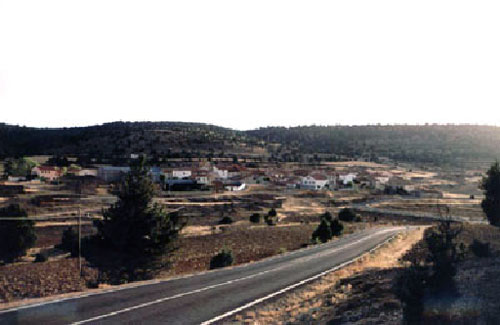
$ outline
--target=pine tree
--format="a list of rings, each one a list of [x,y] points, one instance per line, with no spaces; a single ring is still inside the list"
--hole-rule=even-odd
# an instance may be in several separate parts
[[[318,240],[318,239],[323,243],[325,243],[332,238],[332,233],[328,221],[324,218],[323,217],[319,225],[315,231],[313,232],[312,237],[313,240]]]
[[[121,272],[126,274],[128,281],[147,277],[154,271],[166,265],[165,257],[172,251],[174,242],[182,226],[177,213],[166,213],[159,204],[153,204],[154,188],[143,158],[133,165],[121,186],[118,196],[118,201],[109,209],[103,213],[103,220],[95,223],[98,230],[97,239],[103,249],[107,251],[114,265],[121,268]]]

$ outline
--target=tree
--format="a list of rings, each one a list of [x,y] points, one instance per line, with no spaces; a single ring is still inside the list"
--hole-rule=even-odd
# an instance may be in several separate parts
[[[164,259],[174,249],[173,245],[182,226],[177,213],[166,213],[158,203],[153,204],[154,187],[145,164],[145,160],[143,156],[134,162],[119,189],[118,200],[113,206],[103,213],[103,220],[96,221],[97,233],[94,239],[99,249],[103,252],[117,275],[126,280],[134,280],[149,277],[151,273],[163,267],[168,262]]]
[[[487,219],[489,220],[490,224],[495,226],[500,227],[500,166],[497,160],[490,168],[487,172],[487,176],[483,178],[482,182],[481,187],[484,191],[484,198],[482,201],[481,206],[486,215]]]
[[[356,215],[352,209],[348,208],[343,208],[343,209],[339,211],[339,215],[338,216],[339,220],[347,222],[351,222],[355,220]]]
[[[341,236],[343,231],[344,227],[341,222],[337,219],[335,219],[330,223],[330,227],[332,235],[333,236]]]
[[[249,217],[250,222],[255,223],[260,223],[260,221],[261,217],[259,213],[253,213],[250,217],[250,219]]]
[[[0,220],[0,259],[7,263],[13,262],[17,258],[25,255],[27,250],[35,245],[36,237],[34,226],[34,221],[30,220],[24,220],[14,219],[15,218],[27,218],[28,216],[26,211],[17,204],[12,204],[8,206],[0,209],[0,218],[14,218],[11,220]]]
[[[74,257],[78,256],[78,249],[79,244],[78,239],[78,235],[76,231],[75,232],[71,226],[64,230],[62,235],[61,242],[57,247],[58,248],[67,252],[71,253],[71,256]]]
[[[277,213],[275,209],[273,208],[269,210],[268,214],[264,216],[264,219],[267,224],[271,226],[276,224],[277,220]]]
[[[323,243],[325,243],[332,238],[332,232],[328,221],[324,218],[323,217],[319,225],[313,233],[311,238],[315,241],[318,240],[322,242]]]
[[[16,159],[6,159],[5,164],[4,172],[6,176],[24,177],[28,177],[31,173],[32,168],[34,168],[37,164],[33,161],[29,159],[25,158],[20,158]]]

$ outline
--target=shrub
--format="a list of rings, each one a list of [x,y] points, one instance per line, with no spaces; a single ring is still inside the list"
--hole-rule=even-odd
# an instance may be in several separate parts
[[[456,267],[460,259],[460,253],[457,248],[456,238],[460,233],[462,229],[459,227],[453,227],[450,220],[440,222],[438,228],[429,232],[425,239],[428,250],[427,261],[431,263],[432,269],[432,273],[429,280],[429,284],[432,290],[437,293],[456,294],[456,288],[454,278],[455,273],[456,275]]]
[[[34,262],[36,263],[45,262],[48,260],[48,254],[45,252],[41,252],[36,254]]]
[[[356,215],[352,209],[348,208],[344,208],[339,212],[338,217],[340,221],[349,222],[353,222],[356,216]]]
[[[475,256],[480,257],[487,257],[491,256],[491,252],[490,245],[491,244],[482,242],[476,239],[475,238],[471,244],[470,244],[469,248],[470,250]]]
[[[250,222],[255,223],[260,223],[260,221],[261,217],[259,213],[253,213],[250,217]]]
[[[324,218],[325,219],[329,222],[331,222],[333,219],[333,217],[331,213],[327,211],[325,213],[320,216],[320,220]]]
[[[0,220],[0,259],[7,263],[13,262],[17,258],[25,255],[28,249],[34,246],[36,240],[36,236],[34,226],[34,222],[31,220]],[[21,208],[18,204],[12,204],[8,206],[0,209],[0,216],[8,218],[27,218],[27,214],[25,210]]]
[[[271,209],[270,209],[268,213],[264,218],[265,222],[270,226],[276,225],[277,221],[277,213],[275,209],[273,208]]]
[[[67,227],[62,234],[61,243],[56,247],[64,251],[71,253],[71,256],[74,257],[78,256],[78,234],[74,231],[72,227]]]
[[[233,221],[231,217],[227,216],[223,217],[221,220],[220,219],[218,223],[221,224],[232,224]]]
[[[319,240],[323,243],[325,243],[332,238],[332,232],[330,226],[330,225],[327,220],[323,218],[320,223],[319,225],[313,233],[312,236],[312,240],[315,241]]]
[[[396,280],[394,287],[395,295],[401,300],[403,312],[403,323],[408,324],[419,324],[421,321],[424,308],[424,304],[425,288],[427,276],[425,268],[417,264],[412,264],[412,265],[403,270]]]
[[[330,227],[332,235],[333,236],[338,236],[342,235],[342,234],[344,227],[341,222],[337,219],[335,219],[330,223]]]
[[[210,263],[210,269],[222,268],[225,267],[229,266],[233,264],[233,258],[232,251],[228,249],[222,249],[219,253],[211,258]]]

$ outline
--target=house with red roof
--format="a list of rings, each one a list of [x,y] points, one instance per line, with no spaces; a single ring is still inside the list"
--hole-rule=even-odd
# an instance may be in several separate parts
[[[32,170],[31,174],[36,177],[45,179],[51,181],[55,180],[63,176],[63,173],[61,169],[57,167],[51,166],[37,166],[32,169]]]

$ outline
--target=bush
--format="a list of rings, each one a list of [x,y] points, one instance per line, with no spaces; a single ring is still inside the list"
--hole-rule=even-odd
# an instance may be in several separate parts
[[[231,217],[227,216],[223,217],[221,220],[220,219],[218,223],[221,224],[232,224],[233,221]]]
[[[45,252],[41,252],[37,254],[36,254],[34,262],[36,263],[45,262],[48,260],[48,254]]]
[[[338,217],[338,219],[341,221],[347,222],[351,222],[355,220],[356,215],[352,209],[348,208],[344,208],[339,212]]]
[[[34,226],[34,222],[31,220],[0,220],[0,260],[1,260],[7,263],[13,262],[17,258],[25,255],[28,249],[34,246],[36,240],[36,236]],[[27,218],[27,214],[25,210],[21,208],[18,204],[12,204],[8,206],[0,209],[0,216],[8,218]]]
[[[329,222],[324,218],[323,217],[319,225],[313,233],[312,236],[312,240],[315,241],[319,240],[323,243],[325,243],[332,238],[332,233]]]
[[[416,264],[413,264],[402,271],[402,272],[397,278],[394,287],[395,295],[401,300],[403,312],[403,324],[419,324],[421,321],[424,308],[424,301],[426,280],[427,278],[426,269]]]
[[[490,245],[489,243],[484,243],[476,239],[474,239],[472,243],[469,247],[470,251],[477,257],[487,257],[491,256],[491,252]]]
[[[64,251],[71,253],[71,257],[75,257],[78,256],[78,250],[79,246],[78,239],[78,235],[76,231],[74,231],[72,227],[67,227],[62,234],[61,243],[56,247]]]
[[[429,232],[425,239],[428,250],[427,261],[431,263],[432,269],[432,274],[429,280],[430,288],[436,293],[454,295],[456,294],[456,287],[454,279],[457,265],[460,259],[460,253],[457,248],[456,239],[462,230],[460,227],[453,227],[451,221],[447,220],[448,221],[442,221],[436,229]]]
[[[228,249],[222,249],[219,253],[211,258],[210,263],[210,269],[222,268],[225,267],[229,266],[233,264],[233,258],[232,251]]]
[[[250,217],[250,222],[255,223],[260,223],[260,221],[261,217],[259,213],[253,213]]]
[[[338,219],[334,219],[330,224],[330,228],[331,230],[332,236],[341,236],[343,232],[344,227],[340,221]]]
[[[333,218],[332,214],[330,212],[326,211],[325,213],[320,216],[320,220],[324,218],[325,219],[327,220],[325,221],[332,222]]]
[[[270,226],[276,225],[277,221],[277,213],[275,209],[273,208],[271,209],[270,209],[268,213],[264,218],[265,222]]]

